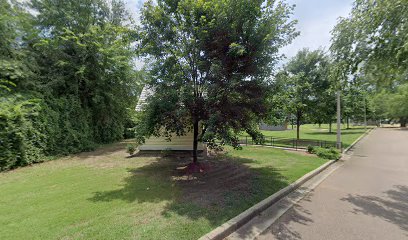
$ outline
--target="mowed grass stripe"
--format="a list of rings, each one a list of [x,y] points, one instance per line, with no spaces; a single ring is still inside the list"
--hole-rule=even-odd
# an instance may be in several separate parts
[[[326,161],[311,155],[283,151],[276,149],[257,147],[246,147],[241,151],[227,148],[228,153],[210,161],[216,168],[217,164],[234,167],[235,173],[245,176],[243,169],[249,169],[249,177],[244,179],[235,179],[231,176],[232,181],[247,181],[246,191],[240,190],[229,191],[221,186],[236,183],[222,178],[231,170],[227,167],[219,171],[214,177],[222,179],[222,183],[211,188],[205,181],[218,181],[202,177],[203,185],[197,184],[195,188],[188,187],[190,183],[179,183],[173,179],[179,160],[168,157],[140,157],[127,158],[123,144],[117,144],[99,149],[95,152],[78,155],[0,174],[0,235],[2,239],[195,239],[208,232],[263,199],[291,183],[308,172],[318,167]],[[200,186],[207,191],[200,196]],[[107,154],[103,153],[103,148],[107,148]]]

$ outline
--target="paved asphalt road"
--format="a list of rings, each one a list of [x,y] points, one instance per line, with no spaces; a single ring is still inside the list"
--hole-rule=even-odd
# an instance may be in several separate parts
[[[365,239],[369,240],[408,239],[408,130],[379,128],[375,130],[357,145],[351,158],[345,161],[344,165],[338,169],[308,195],[289,210],[276,222],[260,235],[257,239],[292,239],[329,240],[333,239],[350,240]]]

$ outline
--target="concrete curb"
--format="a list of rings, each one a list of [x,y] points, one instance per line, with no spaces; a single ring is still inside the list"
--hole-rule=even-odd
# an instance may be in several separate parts
[[[201,240],[220,240],[225,238],[237,230],[253,218],[258,215],[269,207],[283,198],[303,184],[326,169],[338,160],[331,160],[318,168],[306,174],[293,183],[282,189],[258,203],[243,212],[210,232],[198,239]],[[342,152],[342,155],[346,153],[353,147],[363,138],[369,134],[374,128],[368,130],[356,140]]]
[[[306,174],[298,180],[265,199],[223,224],[212,231],[198,239],[201,240],[220,240],[225,238],[232,233],[245,224],[257,215],[296,189],[307,181],[321,172],[327,168],[335,162],[334,160],[330,160],[318,168]]]

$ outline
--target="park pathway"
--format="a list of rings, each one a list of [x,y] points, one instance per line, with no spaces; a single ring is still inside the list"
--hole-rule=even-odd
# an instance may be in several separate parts
[[[358,144],[350,158],[310,193],[291,208],[266,230],[259,235],[257,239],[308,239],[313,240],[360,239],[375,240],[373,239],[390,240],[408,239],[408,131],[395,128],[380,128],[375,130]]]

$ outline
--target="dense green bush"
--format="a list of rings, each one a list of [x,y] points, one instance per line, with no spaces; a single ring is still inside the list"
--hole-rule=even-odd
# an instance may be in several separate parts
[[[340,152],[335,148],[332,147],[330,148],[314,147],[311,153],[315,154],[319,157],[326,159],[334,160],[338,160],[341,156]]]
[[[44,132],[47,137],[47,144],[44,151],[49,155],[64,155],[70,153],[75,153],[94,149],[95,145],[96,145],[93,136],[89,113],[81,107],[80,102],[73,97],[64,97],[56,99],[48,99],[47,104],[43,109],[40,119],[41,121],[39,127]]]
[[[137,149],[137,145],[132,144],[128,144],[127,146],[127,150],[126,152],[130,154],[128,155],[133,155]]]
[[[6,97],[2,97],[0,105],[0,171],[11,169],[16,167],[23,166],[42,161],[48,156],[63,155],[85,151],[93,150],[97,144],[102,142],[95,129],[92,123],[93,118],[87,109],[82,108],[80,102],[74,98],[65,97],[57,99],[35,99],[31,96],[24,97],[17,94],[13,94]],[[104,133],[111,142],[123,138],[124,132],[123,127],[119,122],[110,127],[106,123],[106,133]]]
[[[18,166],[23,166],[38,162],[43,160],[45,145],[46,147],[46,137],[43,132],[39,131],[36,127],[41,106],[41,102],[34,100],[26,100],[20,96],[12,98],[1,98],[0,109],[0,171],[14,168]]]
[[[135,133],[136,129],[133,127],[131,128],[125,128],[124,138],[127,139],[131,139],[135,138],[136,134]]]
[[[307,152],[313,154],[314,153],[314,149],[315,147],[311,145],[308,145],[307,148]]]

